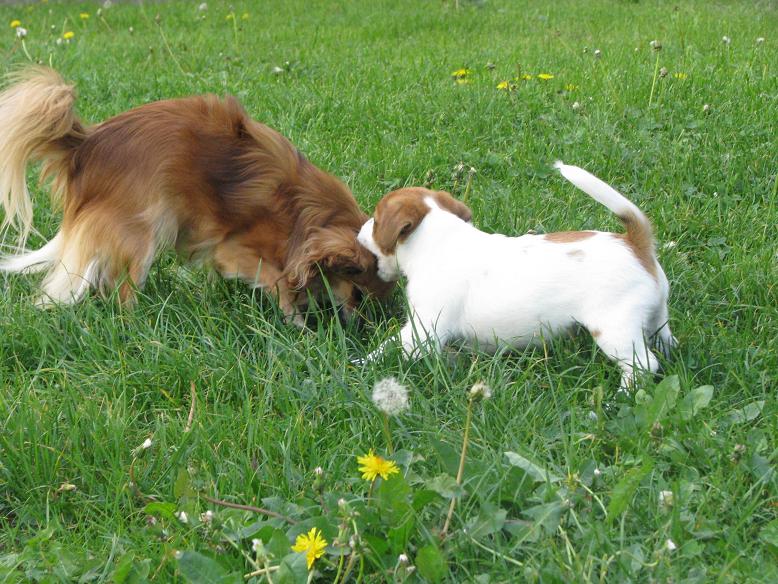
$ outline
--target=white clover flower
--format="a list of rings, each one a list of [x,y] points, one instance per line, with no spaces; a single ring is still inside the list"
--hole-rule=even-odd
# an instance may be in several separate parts
[[[667,68],[663,67],[659,69],[659,75],[662,79],[663,78],[667,76],[669,72]]]
[[[284,73],[284,69],[278,66],[274,66],[271,71],[273,74],[278,75]]]
[[[323,469],[321,466],[317,466],[314,470],[314,475],[321,477],[323,474]]]
[[[602,54],[602,52],[598,49],[596,49],[593,54],[595,58],[600,58]]]
[[[200,11],[202,12],[207,10],[208,9],[208,5],[205,1],[198,6],[198,11]]]
[[[731,39],[730,37],[725,35],[725,36],[722,37],[722,42],[727,45],[731,44]]]
[[[188,516],[185,511],[180,511],[175,513],[175,517],[182,523],[187,525],[189,521]]]
[[[151,439],[152,438],[147,438],[142,444],[140,448],[144,450],[147,449],[151,447],[153,443]]]
[[[602,473],[600,469],[599,468],[595,468],[593,472],[593,475],[596,477],[600,477]]]
[[[472,399],[490,399],[492,396],[492,389],[488,385],[483,382],[478,382],[473,385],[469,391],[469,397]]]
[[[264,545],[262,541],[262,540],[255,538],[251,540],[252,546],[252,550],[256,553],[265,551],[264,550]]]
[[[398,564],[402,565],[406,565],[409,563],[409,559],[407,555],[403,553],[398,556]]]
[[[574,110],[578,110],[581,108],[581,104],[577,101],[575,101],[572,105],[572,109]]]
[[[377,382],[374,387],[372,395],[372,401],[377,408],[389,416],[395,416],[409,409],[408,394],[407,388],[401,384],[393,377],[389,377]]]
[[[212,523],[212,522],[214,515],[213,511],[209,510],[207,510],[207,511],[201,514],[200,515],[200,521],[203,523],[208,524]]]
[[[711,106],[708,104],[704,104],[703,107],[703,113],[709,113]]]
[[[16,36],[19,38],[24,38],[26,37],[28,33],[27,29],[24,28],[20,26],[15,29],[16,31]]]
[[[667,539],[665,543],[665,545],[666,549],[670,552],[672,552],[677,549],[677,545],[671,540],[673,539]]]
[[[656,51],[660,51],[662,49],[662,45],[660,41],[658,40],[651,40],[649,44],[652,49]]]
[[[765,40],[765,38],[763,37],[758,37],[756,40],[756,44],[763,44]]]

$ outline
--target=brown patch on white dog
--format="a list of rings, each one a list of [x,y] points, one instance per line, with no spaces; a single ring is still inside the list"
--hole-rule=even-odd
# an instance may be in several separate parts
[[[542,237],[546,240],[553,243],[573,243],[587,239],[595,235],[595,231],[564,231],[560,232],[554,232],[546,234]]]

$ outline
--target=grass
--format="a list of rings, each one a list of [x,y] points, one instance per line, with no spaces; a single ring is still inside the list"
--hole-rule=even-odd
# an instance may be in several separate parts
[[[468,195],[477,226],[506,234],[572,229],[619,229],[611,215],[549,171],[554,159],[586,167],[627,194],[653,219],[671,289],[671,323],[681,345],[664,367],[665,385],[647,382],[637,396],[617,399],[618,372],[585,337],[560,340],[543,350],[493,356],[453,350],[415,363],[392,359],[360,369],[348,365],[398,328],[402,318],[401,296],[385,308],[369,305],[367,326],[343,328],[327,313],[306,333],[284,325],[269,299],[163,256],[157,263],[136,309],[129,313],[95,297],[76,307],[40,312],[30,307],[34,278],[4,277],[0,301],[0,581],[155,581],[208,580],[207,571],[187,572],[174,551],[194,550],[236,575],[254,569],[250,538],[234,535],[260,517],[213,506],[190,490],[249,505],[310,506],[315,467],[323,467],[323,491],[364,497],[368,486],[358,478],[356,457],[371,448],[386,455],[383,421],[369,400],[373,383],[392,374],[411,388],[411,411],[392,421],[392,438],[408,485],[445,493],[456,473],[471,384],[484,379],[494,390],[494,398],[474,407],[462,492],[440,555],[447,566],[441,573],[419,570],[407,581],[550,582],[628,581],[745,582],[778,581],[777,385],[778,375],[778,213],[776,125],[778,121],[778,13],[771,2],[634,1],[484,2],[388,1],[340,3],[235,1],[197,10],[198,2],[120,4],[95,14],[95,4],[67,2],[0,7],[0,71],[34,60],[50,63],[79,86],[79,113],[94,122],[152,100],[208,91],[237,94],[254,117],[280,130],[318,165],[347,180],[365,210],[395,186],[428,182],[463,196],[469,166],[476,169]],[[404,550],[420,567],[449,506],[446,500],[426,508]],[[59,225],[44,190],[36,189],[36,227],[49,238]],[[168,514],[172,507],[216,512],[215,526],[179,522]],[[351,581],[392,581],[392,571],[378,562],[353,572]],[[499,82],[542,72],[554,78],[515,81],[515,91],[497,90]],[[29,31],[23,46],[7,24],[15,18]],[[146,504],[152,499],[174,505],[154,518]],[[192,381],[197,394],[191,430],[187,432]],[[320,581],[332,581],[334,570],[320,559]],[[450,73],[468,67],[467,83],[457,84]],[[66,30],[76,33],[70,42],[56,43]],[[664,46],[657,54],[648,45],[654,38]],[[150,449],[132,452],[151,436]],[[654,79],[657,64],[669,73]]]

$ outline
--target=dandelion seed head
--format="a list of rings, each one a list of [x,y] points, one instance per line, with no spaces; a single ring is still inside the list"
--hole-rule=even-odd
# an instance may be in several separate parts
[[[602,52],[598,49],[596,49],[593,54],[595,58],[600,58],[602,54]]]
[[[572,109],[574,110],[578,110],[581,108],[581,104],[577,101],[575,101],[572,105]]]
[[[398,556],[398,564],[402,565],[406,565],[409,563],[409,559],[407,555],[403,553]]]
[[[202,12],[207,10],[208,9],[208,5],[205,1],[198,6],[198,11]]]
[[[659,51],[662,49],[662,45],[660,41],[658,40],[653,40],[649,43],[651,48],[655,51]]]
[[[213,520],[214,514],[212,510],[208,510],[201,514],[200,515],[200,521],[206,524],[210,524]]]
[[[672,491],[668,490],[664,490],[659,492],[659,503],[660,507],[667,508],[672,507],[674,503],[674,495]]]
[[[389,377],[379,381],[375,384],[372,395],[372,401],[377,408],[389,416],[395,416],[409,409],[408,392],[407,388],[401,384],[393,377]]]
[[[758,37],[756,40],[756,44],[762,44],[765,42],[765,38],[763,37]]]
[[[731,39],[730,37],[725,35],[725,36],[722,37],[722,42],[726,45],[732,44],[731,43]]]
[[[28,33],[27,29],[24,28],[20,26],[16,28],[16,36],[19,38],[24,38],[26,37]]]
[[[471,399],[482,399],[486,400],[492,398],[492,390],[490,386],[483,382],[476,382],[470,389],[468,393]]]
[[[662,79],[663,78],[667,76],[669,72],[667,68],[663,67],[659,69],[659,75]]]

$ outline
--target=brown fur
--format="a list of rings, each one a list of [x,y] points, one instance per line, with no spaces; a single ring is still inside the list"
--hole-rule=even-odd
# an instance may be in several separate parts
[[[69,112],[68,127],[35,146],[36,158],[44,160],[44,174],[54,179],[54,191],[62,201],[64,252],[78,258],[70,268],[82,275],[89,261],[97,261],[101,286],[111,289],[126,276],[129,280],[119,289],[122,302],[132,302],[136,285],[141,287],[154,257],[161,248],[173,245],[183,257],[211,261],[224,276],[238,278],[276,293],[283,312],[290,316],[307,301],[307,291],[321,292],[321,273],[328,278],[338,301],[352,307],[363,291],[382,296],[392,287],[377,278],[375,258],[356,241],[357,232],[368,217],[361,211],[349,189],[338,179],[314,166],[278,132],[251,119],[235,98],[208,95],[148,103],[92,127],[85,127]],[[49,87],[67,87],[55,72],[41,70]]]
[[[544,235],[544,239],[550,242],[557,243],[571,243],[581,241],[589,238],[595,235],[595,232],[591,231],[564,231],[560,232],[553,232]]]
[[[646,271],[656,280],[658,279],[655,256],[654,245],[654,241],[651,224],[647,218],[639,218],[630,214],[619,217],[626,229],[626,233],[617,235],[620,238],[627,244]]]
[[[376,207],[374,214],[374,226],[373,237],[382,252],[386,254],[393,254],[398,242],[404,241],[416,228],[430,210],[424,199],[431,196],[439,206],[456,215],[464,221],[470,221],[472,217],[472,212],[467,206],[453,198],[450,194],[444,191],[433,191],[419,187],[411,187],[397,190],[385,195]]]

